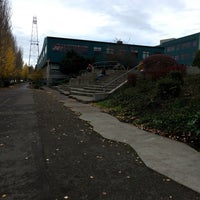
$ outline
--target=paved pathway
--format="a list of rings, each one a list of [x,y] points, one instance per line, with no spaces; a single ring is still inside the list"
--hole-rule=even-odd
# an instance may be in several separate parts
[[[63,101],[65,106],[70,108],[74,111],[80,114],[80,118],[91,123],[95,131],[99,133],[106,138],[127,143],[133,147],[144,162],[147,166],[160,173],[165,175],[174,180],[200,193],[200,153],[185,144],[165,138],[161,136],[150,133],[139,129],[131,124],[123,123],[119,121],[114,117],[106,113],[101,112],[100,109],[89,104],[84,104],[76,101],[67,97],[61,97],[62,101]]]

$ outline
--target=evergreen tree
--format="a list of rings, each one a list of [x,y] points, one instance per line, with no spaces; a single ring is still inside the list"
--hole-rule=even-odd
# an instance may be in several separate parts
[[[199,49],[196,53],[196,56],[195,57],[192,65],[194,66],[198,66],[200,69],[200,51]]]

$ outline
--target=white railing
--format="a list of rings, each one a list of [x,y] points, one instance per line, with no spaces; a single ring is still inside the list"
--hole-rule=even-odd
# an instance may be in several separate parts
[[[131,72],[135,70],[136,70],[139,65],[136,66],[122,74],[113,80],[108,83],[107,82],[104,86],[104,92],[106,92],[107,88],[114,83],[120,80],[120,79],[124,79],[124,81],[122,82],[117,86],[109,92],[110,94],[123,85],[127,82],[127,75]]]

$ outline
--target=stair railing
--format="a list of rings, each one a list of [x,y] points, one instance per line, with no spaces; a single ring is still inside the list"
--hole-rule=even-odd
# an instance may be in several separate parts
[[[125,81],[124,81],[121,83],[116,87],[109,92],[110,94],[123,85],[127,82],[127,77],[128,73],[132,72],[132,71],[136,70],[139,65],[138,65],[134,67],[122,74],[117,77],[111,81],[105,84],[103,90],[104,88],[104,92],[106,92],[107,88],[111,85],[119,80],[119,79],[126,78]]]

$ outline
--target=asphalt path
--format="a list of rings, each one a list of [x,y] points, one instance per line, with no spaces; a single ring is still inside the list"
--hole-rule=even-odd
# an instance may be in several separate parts
[[[42,150],[39,137],[38,138],[37,119],[34,108],[33,92],[27,88],[27,84],[24,84],[9,88],[0,89],[0,159],[0,199],[42,199],[48,199],[48,185],[44,184],[45,180],[44,168],[44,164],[42,156]]]
[[[51,91],[35,90],[29,88],[28,84],[22,84],[12,88],[0,89],[0,199],[19,200],[60,200],[64,199],[75,200],[157,200],[161,199],[164,200],[172,199],[181,200],[200,200],[200,194],[148,168],[142,161],[134,149],[125,143],[118,142],[107,139],[98,134],[88,122],[81,120],[79,114],[72,111],[58,101],[62,100]]]

